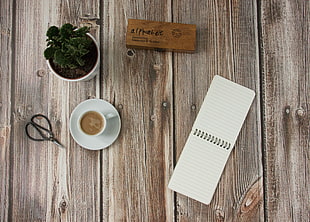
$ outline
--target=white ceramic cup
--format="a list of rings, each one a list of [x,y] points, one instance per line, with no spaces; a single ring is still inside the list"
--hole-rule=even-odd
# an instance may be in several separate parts
[[[102,134],[107,128],[109,119],[110,119],[117,116],[116,115],[111,113],[105,115],[99,111],[93,110],[88,110],[80,114],[77,123],[77,127],[80,132],[81,133],[88,136],[97,136]],[[81,123],[82,119],[88,114],[90,115],[91,112],[94,112],[95,114],[101,116],[99,117],[100,119],[88,117],[88,121],[90,121],[91,128],[92,127],[96,128],[100,128],[100,130],[94,134],[90,133],[84,131]],[[100,127],[98,125],[102,125],[104,126]]]

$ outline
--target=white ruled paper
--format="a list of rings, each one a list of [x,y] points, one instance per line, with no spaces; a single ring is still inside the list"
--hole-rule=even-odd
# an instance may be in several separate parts
[[[217,75],[213,80],[198,114],[186,143],[170,180],[168,187],[177,192],[192,198],[206,204],[210,203],[227,160],[232,149],[251,105],[255,95],[254,91],[233,82]]]

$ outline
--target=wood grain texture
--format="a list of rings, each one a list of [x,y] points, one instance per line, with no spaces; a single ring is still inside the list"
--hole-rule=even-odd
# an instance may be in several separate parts
[[[0,221],[7,221],[9,214],[9,208],[10,188],[9,184],[10,180],[10,152],[11,118],[11,87],[12,65],[12,49],[11,45],[12,41],[12,31],[13,23],[12,25],[13,15],[13,6],[12,1],[0,1],[0,15],[6,15],[0,17],[0,52],[1,50],[0,59],[0,127],[0,195]]]
[[[153,1],[51,0],[15,1],[1,0],[0,8],[0,221],[209,221],[308,221],[310,217],[309,166],[310,115],[309,107],[310,79],[309,58],[310,2],[306,0],[294,1],[285,0],[257,1],[253,0],[217,1]],[[205,205],[169,190],[167,185],[212,79],[216,73],[256,91],[256,96],[210,205]],[[88,25],[101,46],[101,75],[87,82],[69,83],[58,79],[49,72],[43,54],[46,44],[45,31],[52,25],[61,25],[67,22],[80,26]],[[123,121],[120,135],[113,145],[103,151],[89,151],[81,148],[71,137],[69,131],[70,112],[83,100],[98,97],[110,101],[118,110]],[[181,23],[197,25],[197,50],[194,54],[162,52],[149,50],[127,49],[125,45],[125,36],[128,18]],[[27,139],[24,132],[25,123],[36,113],[46,114],[51,120],[57,138],[66,146],[66,150],[60,150],[54,144],[46,142],[38,143]]]
[[[266,205],[267,219],[270,221],[309,221],[310,215],[309,201],[310,197],[309,184],[309,168],[310,109],[309,95],[310,93],[309,67],[310,61],[309,54],[310,48],[309,44],[310,40],[309,33],[310,21],[310,5],[309,1],[276,1],[262,1],[261,6],[261,18],[262,30],[261,34],[262,42],[263,73],[265,96],[264,94],[265,106],[265,126],[266,144],[264,152],[265,156],[266,184]]]
[[[125,36],[127,24],[127,19],[132,18],[160,21],[170,21],[171,7],[168,1],[154,1],[148,2],[137,0],[128,2],[112,1],[105,1],[102,10],[103,15],[102,24],[102,36],[103,68],[104,76],[101,84],[102,92],[102,98],[108,100],[118,108],[122,119],[122,127],[119,139],[109,148],[103,151],[102,169],[103,189],[102,201],[103,221],[173,221],[173,193],[167,189],[168,180],[172,169],[173,139],[173,119],[172,112],[173,106],[171,53],[162,53],[150,50],[138,50],[126,49],[125,42]]]
[[[54,172],[50,178],[50,184],[60,183],[53,187],[53,198],[49,199],[50,217],[55,220],[58,216],[63,221],[100,221],[100,153],[86,150],[80,147],[72,138],[69,132],[69,122],[70,114],[79,103],[89,98],[99,97],[98,83],[99,77],[86,82],[68,83],[58,79],[51,75],[49,87],[51,93],[49,111],[51,118],[55,120],[57,124],[58,137],[62,139],[67,148],[65,152],[61,151],[58,155],[54,155],[54,160],[50,167]],[[99,33],[99,26],[95,23],[99,17],[99,1],[95,0],[93,1],[49,1],[51,11],[49,21],[49,25],[60,25],[69,22],[78,26],[87,26],[91,27],[91,32],[100,44]]]
[[[95,80],[81,83],[68,83],[58,79],[50,74],[43,56],[43,52],[46,46],[45,35],[48,26],[53,25],[59,26],[68,21],[79,26],[79,17],[86,13],[99,15],[99,1],[33,1],[16,3],[16,22],[14,31],[16,36],[14,44],[15,52],[15,78],[13,91],[15,98],[13,106],[14,118],[14,135],[12,149],[13,156],[12,160],[13,174],[11,175],[12,189],[11,205],[12,213],[9,218],[13,221],[99,221],[100,193],[99,179],[100,172],[99,153],[87,151],[81,148],[71,139],[68,128],[70,113],[77,104],[92,95],[96,95],[96,85]],[[53,143],[31,141],[25,137],[24,130],[25,123],[34,113],[43,113],[49,116],[57,138],[66,146],[66,150],[60,150]]]
[[[14,30],[13,30],[15,38],[13,43],[15,64],[13,76],[13,86],[12,90],[14,97],[14,103],[12,104],[13,120],[13,141],[11,141],[11,164],[12,172],[10,180],[11,184],[11,191],[10,206],[11,212],[9,216],[9,220],[14,221],[44,220],[46,213],[46,193],[47,185],[46,183],[48,171],[47,161],[48,147],[47,143],[43,142],[39,144],[32,142],[25,137],[24,128],[26,122],[32,114],[39,113],[46,113],[48,104],[46,102],[48,83],[47,78],[41,78],[37,75],[37,71],[43,66],[42,55],[38,52],[42,51],[42,44],[45,40],[43,24],[45,20],[37,18],[42,18],[44,13],[44,3],[37,1],[32,2],[20,2],[16,3],[15,12]]]
[[[264,221],[263,204],[261,150],[260,97],[258,49],[257,18],[256,12],[257,8],[255,1],[201,1],[197,2],[179,1],[173,6],[173,22],[183,22],[197,24],[197,54],[174,54],[175,100],[175,123],[176,159],[178,159],[209,86],[214,75],[218,74],[256,91],[256,96],[240,134],[223,173],[212,201],[210,205],[205,205],[177,193],[176,206],[176,221]],[[248,211],[242,210],[244,202],[250,203]],[[246,202],[249,194],[254,201]]]

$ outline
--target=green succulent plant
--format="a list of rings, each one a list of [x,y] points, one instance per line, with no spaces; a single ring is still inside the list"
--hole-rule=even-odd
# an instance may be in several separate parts
[[[85,58],[84,56],[88,54],[91,48],[92,40],[85,34],[89,32],[89,27],[82,27],[78,29],[71,24],[68,23],[59,28],[55,26],[52,26],[48,29],[46,34],[47,38],[47,47],[44,52],[44,56],[47,60],[52,59],[53,62],[59,65],[63,68],[67,68],[74,69],[85,65]]]

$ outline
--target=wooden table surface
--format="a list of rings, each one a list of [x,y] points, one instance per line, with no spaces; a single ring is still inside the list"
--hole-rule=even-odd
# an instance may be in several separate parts
[[[1,50],[0,77],[0,221],[190,221],[309,221],[309,188],[310,52],[310,21],[310,2],[306,0],[283,0],[261,1],[250,0],[188,1],[159,1],[44,0],[20,1],[0,0],[0,46]],[[205,205],[169,190],[167,185],[212,79],[217,74],[254,90],[256,96],[222,176],[210,205]],[[88,82],[70,83],[58,79],[50,73],[43,56],[46,45],[46,31],[50,25],[61,25],[68,22],[81,26],[88,25],[100,43],[101,55],[100,75]],[[121,115],[122,127],[119,137],[109,148],[98,151],[91,151],[81,148],[72,138],[69,131],[69,118],[72,111],[79,103],[90,98],[101,98],[113,104]],[[127,49],[124,44],[128,18],[197,24],[197,51],[192,54]],[[31,141],[24,134],[25,123],[36,113],[46,114],[51,120],[57,137],[66,146],[65,150],[58,149],[53,143]]]

